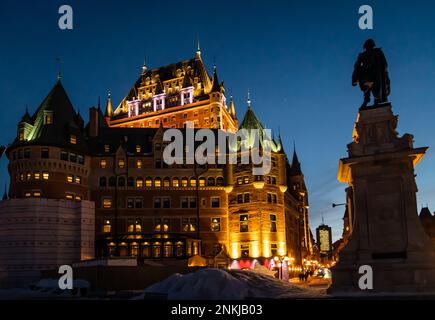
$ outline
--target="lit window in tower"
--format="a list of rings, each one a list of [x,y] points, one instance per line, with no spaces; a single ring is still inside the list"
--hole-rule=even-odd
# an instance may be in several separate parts
[[[136,161],[136,165],[138,169],[141,169],[142,167],[142,159],[141,161],[140,159]]]
[[[111,231],[111,224],[110,220],[105,220],[103,227],[103,232],[106,233],[110,233]]]
[[[100,160],[100,168],[101,168],[105,169],[107,165],[107,163],[105,159],[101,159],[103,160]]]
[[[72,175],[67,175],[67,182],[69,183],[73,183],[74,179],[74,176]]]
[[[119,159],[118,162],[118,168],[122,168],[121,169],[125,167],[125,160],[123,159]]]
[[[34,178],[35,180],[39,180],[40,178],[40,172],[34,172]]]
[[[77,145],[77,139],[76,135],[72,134],[70,136],[70,143],[75,145],[76,143]]]
[[[112,199],[110,198],[104,198],[103,201],[103,208],[111,208],[112,206]]]
[[[49,173],[47,172],[43,172],[42,174],[43,180],[48,180],[49,178]]]

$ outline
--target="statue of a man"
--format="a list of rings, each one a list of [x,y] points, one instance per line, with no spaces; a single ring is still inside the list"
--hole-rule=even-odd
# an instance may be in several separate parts
[[[352,85],[354,86],[359,85],[364,94],[364,101],[361,107],[366,107],[370,100],[370,95],[372,92],[374,99],[374,105],[388,101],[387,98],[390,93],[390,80],[388,74],[388,67],[386,59],[381,49],[377,48],[373,39],[368,39],[364,44],[364,51],[360,53],[354,66],[354,70],[352,76]]]

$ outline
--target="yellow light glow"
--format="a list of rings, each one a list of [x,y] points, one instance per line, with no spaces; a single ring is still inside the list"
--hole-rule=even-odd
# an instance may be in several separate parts
[[[260,255],[259,245],[257,241],[256,241],[252,243],[252,255],[250,255],[254,258],[258,258]]]
[[[231,244],[231,249],[232,257],[233,259],[237,259],[239,256],[239,244],[236,242]]]

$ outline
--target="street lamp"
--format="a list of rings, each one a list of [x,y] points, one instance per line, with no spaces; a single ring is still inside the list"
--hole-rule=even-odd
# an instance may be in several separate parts
[[[292,259],[288,258],[290,257],[284,256],[275,256],[274,259],[275,262],[278,262],[277,265],[279,269],[279,279],[282,280],[282,266],[284,261],[286,262]]]

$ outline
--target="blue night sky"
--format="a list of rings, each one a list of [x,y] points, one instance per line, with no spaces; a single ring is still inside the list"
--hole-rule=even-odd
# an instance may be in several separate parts
[[[9,144],[16,136],[16,125],[28,105],[32,113],[55,83],[57,70],[56,56],[63,59],[63,83],[74,105],[87,120],[88,107],[96,104],[99,95],[104,103],[108,89],[112,91],[113,102],[116,106],[137,78],[145,57],[149,68],[157,67],[193,57],[196,49],[196,37],[200,39],[203,58],[210,71],[215,60],[220,79],[225,81],[227,96],[234,95],[237,114],[240,122],[246,109],[246,92],[250,89],[253,108],[262,122],[276,131],[280,128],[286,151],[291,156],[294,139],[310,193],[311,226],[313,231],[321,222],[322,213],[326,223],[333,227],[334,241],[341,236],[343,207],[332,209],[331,202],[345,202],[344,187],[336,179],[339,158],[346,156],[346,144],[351,142],[353,126],[362,97],[359,88],[352,88],[350,78],[354,62],[366,38],[371,37],[383,48],[389,62],[392,91],[390,98],[396,114],[400,114],[399,133],[414,133],[416,146],[432,146],[435,139],[433,124],[435,117],[435,39],[433,33],[435,29],[435,3],[428,1],[347,1],[241,1],[123,1],[0,1],[0,97],[0,144]],[[435,154],[431,148],[416,170],[417,175],[419,208],[427,203],[431,209],[435,209]],[[58,7],[69,3],[74,9],[74,31],[62,31],[57,27]],[[364,4],[372,5],[374,12],[374,30],[364,32],[358,28],[358,7]],[[0,162],[0,184],[7,179],[7,162],[4,157]]]

